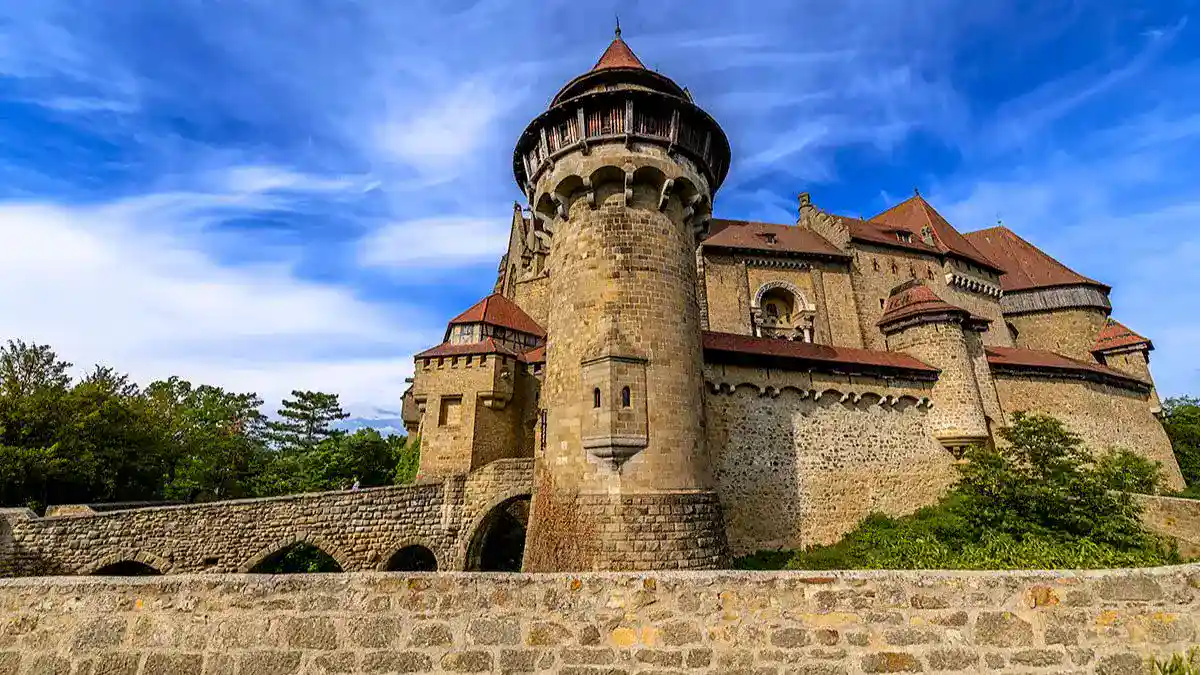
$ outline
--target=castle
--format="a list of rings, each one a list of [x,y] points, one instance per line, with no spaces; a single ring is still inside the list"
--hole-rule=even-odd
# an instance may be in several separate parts
[[[1054,414],[1098,452],[1122,446],[1162,464],[1171,487],[1184,485],[1164,430],[1148,365],[1151,342],[1110,318],[1109,286],[1070,270],[1003,226],[961,235],[919,194],[867,220],[827,213],[802,193],[794,225],[713,219],[712,203],[730,165],[730,147],[721,127],[672,80],[645,68],[618,34],[594,68],[567,83],[518,139],[513,170],[530,208],[514,207],[508,250],[502,257],[494,292],[450,321],[442,343],[416,355],[412,386],[404,396],[405,424],[422,438],[418,480],[414,485],[179,505],[55,505],[42,517],[25,508],[0,509],[0,576],[263,572],[300,544],[320,548],[344,571],[387,570],[585,571],[720,568],[738,553],[834,542],[872,511],[903,515],[938,500],[953,483],[964,447],[991,443],[1016,411]],[[1156,498],[1147,524],[1200,551],[1191,501]]]
[[[504,457],[535,459],[524,564],[527,571],[717,567],[732,553],[833,542],[872,511],[901,515],[936,501],[955,480],[954,465],[968,445],[993,442],[1014,411],[1050,412],[1098,451],[1124,446],[1162,465],[1173,488],[1184,484],[1157,415],[1160,407],[1148,366],[1152,342],[1110,318],[1109,286],[1069,269],[1004,226],[962,234],[918,194],[867,220],[828,213],[802,193],[794,225],[714,219],[713,201],[730,165],[731,149],[722,128],[674,81],[646,68],[618,34],[593,68],[567,83],[518,139],[513,173],[530,206],[514,208],[508,249],[501,260],[494,293],[451,320],[443,343],[416,355],[412,388],[405,394],[406,425],[422,438],[421,479],[470,473]]]

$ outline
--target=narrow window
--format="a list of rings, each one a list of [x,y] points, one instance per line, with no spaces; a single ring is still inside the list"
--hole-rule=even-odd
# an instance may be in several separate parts
[[[623,387],[621,394],[622,406],[625,408],[629,408],[631,404],[631,393],[629,387]]]
[[[880,298],[882,299],[879,300],[880,306],[880,308],[883,309],[885,308],[885,299]]]
[[[601,393],[599,388],[595,388],[593,392],[593,408],[600,408],[601,404]]]

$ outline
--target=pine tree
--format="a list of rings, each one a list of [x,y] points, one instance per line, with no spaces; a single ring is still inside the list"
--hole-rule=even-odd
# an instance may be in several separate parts
[[[338,395],[311,391],[292,390],[292,398],[284,400],[278,414],[280,419],[268,422],[268,436],[278,450],[285,452],[310,450],[323,441],[337,436],[343,433],[331,427],[334,423],[349,416],[340,406]]]

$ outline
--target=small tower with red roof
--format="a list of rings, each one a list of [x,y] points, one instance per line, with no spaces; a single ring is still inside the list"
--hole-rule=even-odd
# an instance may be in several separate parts
[[[998,417],[999,406],[987,366],[982,337],[990,322],[941,299],[924,280],[915,279],[893,288],[878,326],[885,336],[888,350],[907,353],[939,369],[938,379],[933,389],[934,404],[927,425],[932,435],[945,447],[959,456],[967,446],[989,442],[990,435],[989,412]]]
[[[541,399],[547,415],[545,451],[536,457],[536,480],[526,547],[526,571],[708,568],[722,565],[726,552],[724,528],[705,443],[702,348],[697,291],[696,247],[710,220],[712,198],[727,173],[731,149],[721,127],[674,81],[645,67],[618,33],[593,68],[568,82],[519,138],[514,155],[514,175],[532,208],[532,254],[515,256],[532,260],[546,275],[546,363]]]
[[[507,298],[497,294],[485,298],[450,321],[441,344],[416,355],[411,398],[418,411],[421,452],[418,478],[440,478],[463,474],[505,457],[532,457],[535,431],[537,376],[528,356],[541,350],[547,337],[541,326]]]

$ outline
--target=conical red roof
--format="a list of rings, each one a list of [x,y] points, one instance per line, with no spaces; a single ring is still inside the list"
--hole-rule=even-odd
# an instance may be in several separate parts
[[[481,323],[507,328],[539,337],[546,337],[546,332],[537,322],[512,301],[500,294],[492,294],[477,303],[450,321],[450,325]]]
[[[615,68],[634,68],[645,69],[644,65],[633,52],[624,40],[618,34],[592,69],[594,71]]]

